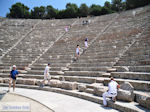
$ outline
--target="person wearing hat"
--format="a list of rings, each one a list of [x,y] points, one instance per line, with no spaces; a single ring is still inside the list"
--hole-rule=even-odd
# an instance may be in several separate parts
[[[13,64],[12,69],[10,73],[10,79],[9,84],[9,88],[8,92],[10,91],[11,85],[13,81],[13,91],[15,91],[15,85],[18,74],[19,74],[17,70],[16,69],[16,65],[14,65]]]
[[[40,86],[40,87],[44,87],[45,81],[48,80],[49,85],[50,83],[50,81],[51,77],[49,71],[50,67],[50,63],[47,63],[49,64],[45,67],[44,74],[44,80],[43,80],[41,85]]]
[[[117,91],[118,88],[120,88],[120,85],[115,81],[113,77],[109,78],[111,79],[108,85],[108,91],[104,93],[103,93],[102,97],[103,95],[103,103],[106,108],[107,105],[106,97],[107,99],[107,97],[111,97],[114,102],[116,101]]]

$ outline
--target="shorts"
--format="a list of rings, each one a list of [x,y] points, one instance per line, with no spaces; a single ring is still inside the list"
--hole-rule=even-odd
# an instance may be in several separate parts
[[[48,74],[49,75],[44,75],[44,80],[50,80],[51,78],[52,77]]]
[[[77,52],[75,53],[78,55],[81,53]]]
[[[12,77],[11,75],[11,79],[16,80],[16,77]]]

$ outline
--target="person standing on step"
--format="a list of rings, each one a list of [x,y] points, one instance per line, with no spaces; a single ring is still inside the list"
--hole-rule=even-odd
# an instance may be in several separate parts
[[[116,101],[117,91],[118,88],[120,88],[120,85],[115,81],[114,80],[113,76],[112,78],[111,76],[111,80],[108,85],[108,91],[104,93],[103,93],[102,97],[103,95],[103,103],[106,108],[107,104],[106,98],[108,97],[111,97],[114,102]]]
[[[88,46],[88,38],[85,38],[85,43],[84,41],[85,47],[86,50]]]
[[[42,81],[42,85],[39,87],[44,87],[46,79],[47,80],[48,80],[49,85],[50,83],[50,81],[51,77],[49,71],[50,67],[50,63],[47,63],[49,64],[45,67],[44,74],[44,80]]]
[[[80,56],[80,49],[79,45],[77,45],[76,50],[76,61]]]
[[[8,93],[10,90],[12,82],[13,84],[13,91],[15,91],[15,86],[17,77],[19,73],[18,72],[16,69],[16,65],[14,65],[13,64],[12,69],[10,73],[10,79],[9,84],[9,88]]]

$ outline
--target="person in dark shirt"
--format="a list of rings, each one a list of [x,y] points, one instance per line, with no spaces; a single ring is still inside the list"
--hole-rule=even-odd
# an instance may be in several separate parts
[[[16,79],[19,73],[18,72],[16,69],[16,65],[12,65],[14,66],[11,68],[13,68],[10,73],[10,77],[9,88],[8,92],[10,91],[11,85],[13,81],[13,91],[15,91],[15,87]]]

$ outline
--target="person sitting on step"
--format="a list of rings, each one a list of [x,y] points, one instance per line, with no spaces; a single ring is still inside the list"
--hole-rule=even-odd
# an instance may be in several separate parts
[[[103,95],[103,103],[106,108],[107,105],[106,97],[107,99],[107,97],[111,97],[114,102],[116,101],[117,91],[118,88],[120,88],[120,85],[115,81],[113,77],[109,78],[111,79],[108,85],[108,91],[104,93],[103,93],[102,97]]]

